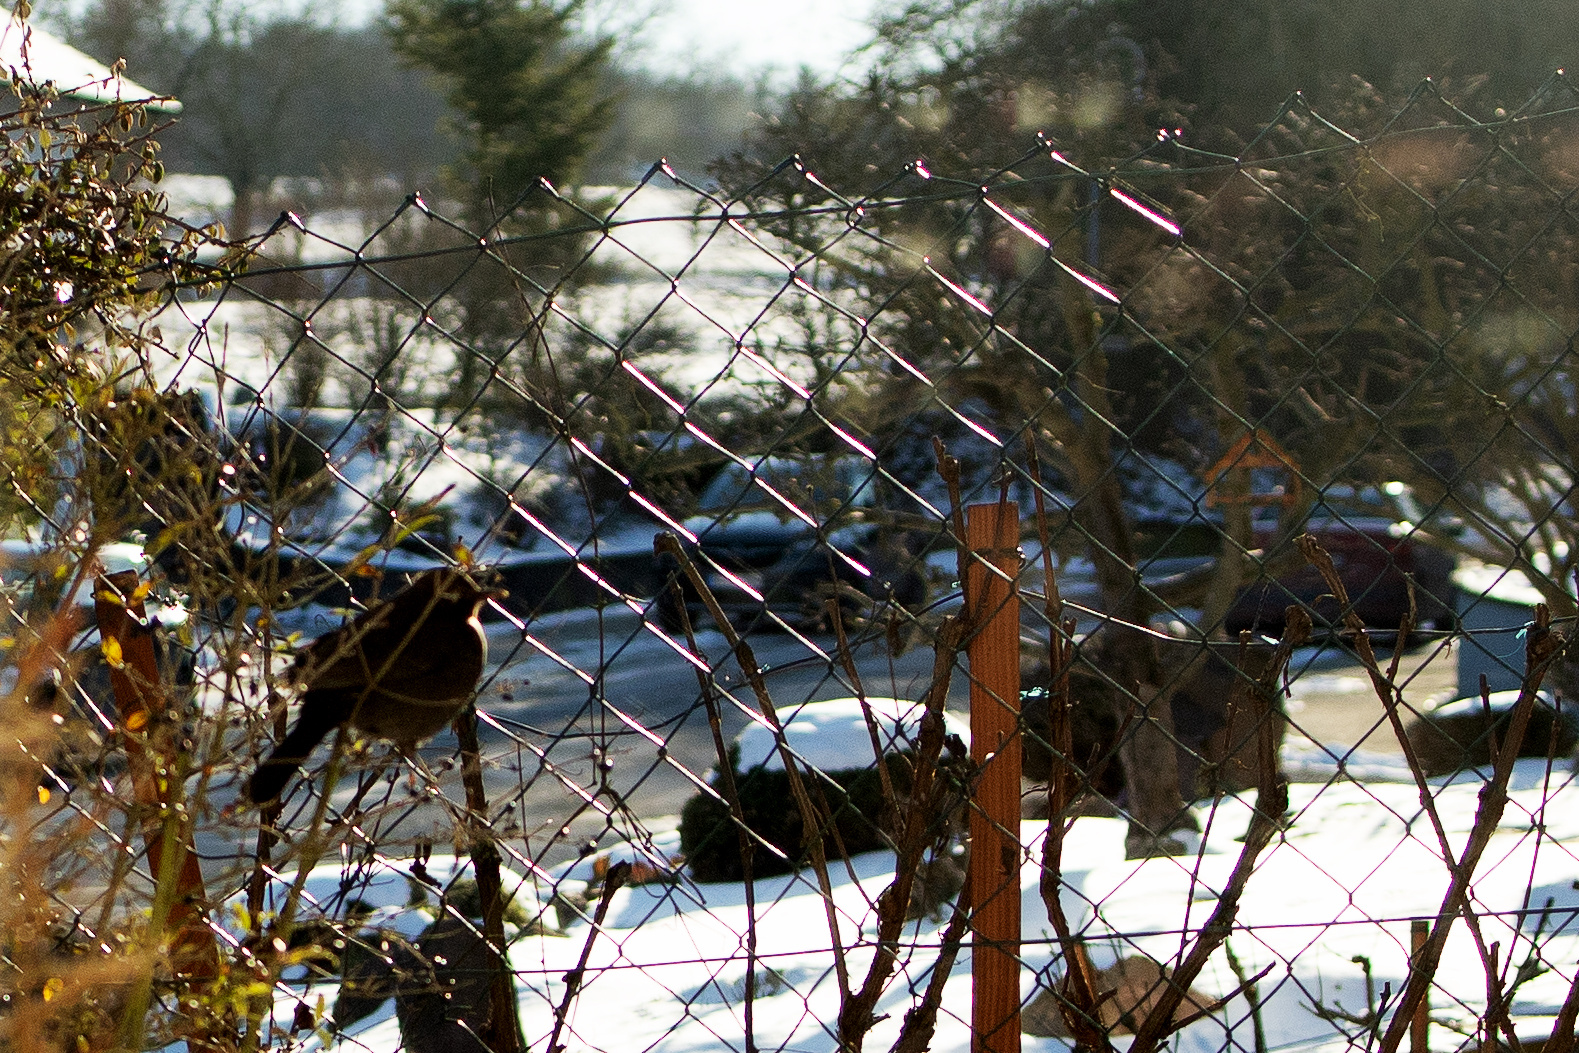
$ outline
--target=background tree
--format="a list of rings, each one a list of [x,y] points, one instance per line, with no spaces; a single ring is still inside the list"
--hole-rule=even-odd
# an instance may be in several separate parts
[[[437,191],[437,175],[447,166],[469,183],[460,163],[466,117],[448,109],[441,72],[398,56],[384,24],[327,22],[324,7],[296,9],[203,0],[93,0],[72,16],[70,8],[51,8],[52,27],[76,46],[107,64],[123,57],[138,80],[183,100],[183,114],[161,132],[165,159],[172,172],[223,175],[251,188],[250,206],[257,220],[270,220],[269,207],[364,209],[377,225],[409,190]],[[628,185],[662,157],[692,177],[703,178],[708,162],[739,148],[745,132],[769,107],[770,89],[723,75],[666,76],[606,61],[598,64],[598,86],[591,96],[613,103],[605,125],[591,126],[591,146],[568,171],[602,185]],[[264,205],[267,195],[279,190],[278,177],[305,177],[283,199]],[[585,19],[579,6],[559,27],[574,38]],[[366,193],[381,180],[400,191],[392,196]],[[321,177],[324,191],[314,194],[305,180]],[[640,30],[621,24],[622,35]]]
[[[315,203],[308,192],[270,201],[281,177],[318,178],[337,186],[393,179],[407,191],[431,182],[442,165],[456,157],[456,144],[438,127],[445,103],[423,75],[402,65],[378,25],[340,26],[301,14],[225,0],[96,0],[73,19],[63,19],[56,25],[74,45],[108,64],[124,57],[129,74],[156,90],[179,97],[183,114],[160,134],[166,163],[172,172],[221,175],[234,195],[228,233],[242,238],[273,217],[270,208],[304,208]]]
[[[739,149],[751,128],[773,104],[771,90],[763,83],[750,84],[727,75],[704,75],[694,71],[685,76],[659,76],[645,70],[617,67],[606,70],[606,94],[616,100],[612,121],[585,165],[588,178],[604,185],[624,186],[643,176],[654,163],[664,158],[681,174],[700,181],[706,177],[708,164]]]
[[[614,100],[603,93],[603,75],[613,43],[612,37],[579,42],[572,31],[581,0],[556,5],[542,0],[390,0],[386,8],[387,28],[396,51],[409,62],[433,75],[438,80],[464,145],[460,166],[452,175],[467,188],[467,201],[484,227],[511,207],[542,178],[567,185],[573,182],[614,115]]]
[[[1321,490],[1407,479],[1448,505],[1457,485],[1505,502],[1509,478],[1535,477],[1525,491],[1543,495],[1524,521],[1552,523],[1566,478],[1538,420],[1508,419],[1497,456],[1481,437],[1490,378],[1466,379],[1507,360],[1471,319],[1506,316],[1474,292],[1490,261],[1532,263],[1531,245],[1557,260],[1573,253],[1552,158],[1558,117],[1532,117],[1564,103],[1537,100],[1526,121],[1470,133],[1435,129],[1476,123],[1427,92],[1412,97],[1390,89],[1427,72],[1450,76],[1488,121],[1501,120],[1541,83],[1541,66],[1578,35],[1554,32],[1549,46],[1522,48],[1517,41],[1579,17],[1553,8],[1544,24],[1492,3],[1465,2],[1453,29],[1439,29],[1440,5],[1406,4],[1375,10],[1348,3],[1159,5],[919,2],[880,26],[872,74],[858,86],[803,83],[745,153],[718,169],[725,182],[762,210],[845,204],[822,188],[875,187],[857,219],[867,238],[847,234],[848,211],[785,220],[778,233],[811,256],[825,297],[870,323],[850,345],[869,352],[869,382],[827,391],[828,411],[884,437],[933,431],[971,443],[968,420],[996,434],[1011,461],[1026,421],[1054,481],[1073,500],[1059,546],[1090,555],[1106,612],[1131,626],[1180,617],[1211,636],[1243,585],[1294,566],[1292,541]],[[1133,796],[1132,847],[1184,820],[1173,777],[1166,702],[1178,680],[1147,635],[1107,628],[1104,669],[1152,715],[1121,755]],[[1306,499],[1287,509],[1269,550],[1244,505],[1217,514],[1200,499],[1205,485],[1248,491],[1248,469],[1210,480],[1207,473],[1237,438],[1264,432],[1292,452],[1305,477]],[[1215,528],[1219,558],[1210,574],[1147,589],[1138,568],[1184,541],[1193,524]],[[1541,305],[1524,333],[1571,334],[1560,265],[1533,276]],[[1485,508],[1474,510],[1474,543],[1506,554],[1520,544]],[[1139,529],[1158,495],[1188,510],[1160,539]],[[1496,46],[1464,49],[1457,25],[1472,25]],[[1319,102],[1319,116],[1303,102],[1281,109],[1296,88]],[[1116,189],[1164,223],[1148,221],[1111,194]],[[1040,231],[1050,249],[1026,237],[1009,215]],[[905,452],[891,445],[879,454],[903,471]],[[1368,152],[1343,133],[1378,137]],[[931,466],[911,457],[912,484]],[[893,367],[897,355],[927,377]],[[770,167],[792,153],[798,167]]]
[[[573,192],[564,196],[542,189],[543,180],[557,186],[572,186],[614,115],[614,99],[604,94],[606,69],[613,38],[578,39],[575,29],[581,0],[558,4],[537,0],[389,0],[385,25],[397,53],[435,78],[449,106],[451,127],[463,144],[458,163],[447,170],[447,195],[460,202],[472,231],[488,240],[454,290],[457,335],[474,353],[462,353],[447,402],[465,413],[487,394],[484,367],[531,391],[544,406],[554,406],[565,396],[540,308],[572,273],[584,282],[590,269],[570,265],[585,249],[577,238],[557,236],[526,255],[496,243],[497,236],[530,234],[584,222]]]

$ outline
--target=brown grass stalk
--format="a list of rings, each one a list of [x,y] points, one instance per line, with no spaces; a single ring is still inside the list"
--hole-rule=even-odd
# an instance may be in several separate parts
[[[1401,714],[1402,698],[1396,680],[1399,656],[1396,651],[1388,671],[1382,672],[1363,622],[1350,606],[1347,593],[1331,559],[1311,534],[1298,537],[1295,543],[1319,573],[1344,611],[1345,627],[1382,703],[1413,776],[1422,806],[1437,836],[1440,855],[1451,879],[1425,943],[1411,957],[1408,979],[1379,1047],[1380,1053],[1394,1053],[1410,1033],[1416,1013],[1427,998],[1455,918],[1463,916],[1476,944],[1492,990],[1500,990],[1494,953],[1486,944],[1468,900],[1474,873],[1508,803],[1507,788],[1545,673],[1566,643],[1563,634],[1551,629],[1549,609],[1543,604],[1536,606],[1534,626],[1526,638],[1526,669],[1505,735],[1493,763],[1493,774],[1481,792],[1480,803],[1462,854],[1454,854],[1420,760],[1407,739]],[[1500,998],[1492,997],[1487,1010],[1501,1019],[1488,1021],[1488,1032],[1495,1026],[1516,1044],[1512,1022]],[[1410,627],[1407,620],[1400,633],[1399,650]]]
[[[755,836],[745,819],[728,745],[723,735],[722,716],[713,679],[701,667],[693,666],[707,713],[723,795],[734,822],[741,859],[742,884],[746,914],[745,944],[747,969],[744,981],[742,1011],[745,1053],[755,1053],[755,1008],[758,935],[754,877]],[[671,587],[689,650],[695,653],[699,651],[693,627],[679,583],[671,582]]]
[[[950,616],[939,628],[935,645],[933,676],[927,697],[913,769],[909,799],[903,812],[896,852],[895,878],[877,899],[876,949],[862,985],[841,1008],[839,1032],[846,1049],[857,1050],[875,1021],[874,1009],[897,965],[902,934],[914,884],[929,840],[927,835],[948,795],[948,785],[938,778],[938,764],[945,740],[943,713],[950,685],[952,668],[965,635],[965,624]]]

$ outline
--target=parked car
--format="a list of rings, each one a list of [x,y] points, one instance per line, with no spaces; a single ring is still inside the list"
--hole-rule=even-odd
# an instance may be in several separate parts
[[[1451,627],[1454,557],[1432,544],[1418,529],[1421,517],[1406,487],[1393,483],[1382,488],[1328,489],[1300,529],[1313,535],[1331,557],[1354,611],[1370,629],[1397,631],[1409,609],[1409,582],[1413,581],[1417,627],[1446,628]],[[1283,628],[1285,608],[1295,603],[1310,608],[1319,624],[1340,625],[1344,614],[1319,572],[1302,559],[1295,567],[1249,585],[1240,594],[1224,619],[1229,632],[1247,630],[1276,636]],[[1264,552],[1274,556],[1279,539],[1276,523],[1257,521],[1255,540]]]
[[[695,539],[682,542],[710,590],[737,629],[771,628],[781,623],[798,628],[826,628],[826,599],[836,596],[852,615],[888,600],[911,607],[925,601],[928,586],[903,532],[883,514],[874,466],[858,458],[805,458],[765,457],[750,468],[730,462],[713,477],[698,496],[697,513],[683,523]],[[680,627],[680,606],[667,586],[658,592],[656,609],[662,624],[674,631]],[[709,624],[701,597],[680,574],[678,579],[693,626]],[[673,561],[660,558],[661,569],[674,572]]]

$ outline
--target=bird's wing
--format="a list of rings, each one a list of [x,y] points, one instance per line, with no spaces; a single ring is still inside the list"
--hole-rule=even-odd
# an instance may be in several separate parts
[[[360,689],[397,654],[403,654],[420,635],[428,613],[437,606],[436,579],[425,575],[393,597],[362,613],[349,623],[316,639],[296,657],[296,680],[312,688],[333,689]]]
[[[453,604],[442,604],[430,613],[422,607],[403,610],[393,601],[368,612],[350,624],[314,642],[298,657],[299,680],[311,689],[361,691],[376,678],[379,688],[418,698],[455,697],[468,691],[481,673],[485,639],[476,623]]]
[[[435,641],[419,640],[414,653],[402,658],[401,666],[393,675],[383,678],[379,685],[381,690],[391,695],[423,702],[464,698],[472,692],[483,672],[485,663],[483,647],[460,638],[442,645]]]
[[[481,672],[487,641],[475,619],[477,593],[471,589],[455,590],[458,583],[448,572],[427,572],[386,602],[368,610],[347,625],[316,640],[298,656],[296,681],[311,689],[367,690],[376,679],[378,689],[417,698],[452,698],[467,694]]]

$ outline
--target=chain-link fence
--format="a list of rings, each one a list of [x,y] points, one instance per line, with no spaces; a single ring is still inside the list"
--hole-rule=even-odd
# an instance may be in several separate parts
[[[1519,113],[1477,122],[1424,88],[1398,112],[1338,119],[1292,106],[1236,158],[1204,154],[1165,131],[1138,157],[1082,159],[1043,141],[984,181],[919,161],[860,186],[831,186],[796,159],[725,195],[656,168],[633,190],[570,197],[546,185],[484,224],[414,195],[384,214],[327,205],[215,258],[207,281],[165,290],[119,368],[117,392],[74,407],[67,484],[8,553],[12,636],[47,630],[82,659],[47,692],[47,734],[27,740],[40,791],[21,818],[56,949],[15,954],[15,991],[47,992],[63,947],[88,964],[114,959],[115,933],[171,925],[174,949],[143,985],[107,966],[74,990],[99,1013],[141,996],[184,1038],[366,1049],[959,1049],[1011,1047],[973,1014],[971,968],[1008,956],[995,993],[1028,1048],[1234,1049],[1572,1046],[1579,873],[1570,756],[1579,735],[1559,640],[1574,612],[1579,109],[1560,78]],[[1018,649],[980,652],[989,582],[1017,582]],[[1013,507],[1020,555],[963,540],[969,515]],[[475,584],[487,654],[470,712],[477,637],[441,605]],[[283,747],[279,796],[248,780],[290,727],[300,724],[324,745]],[[1012,815],[985,809],[980,786],[1012,762],[1024,766]],[[78,564],[87,555],[136,570],[113,599]],[[204,970],[179,965],[194,928],[218,941]],[[60,624],[73,593],[99,596],[99,619]],[[160,644],[139,676],[126,639]],[[182,844],[201,861],[197,880],[178,880]],[[1013,933],[976,924],[995,901]],[[1018,847],[983,864],[985,838]]]

